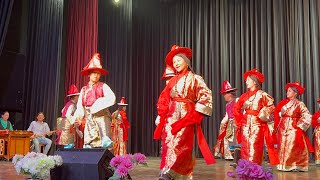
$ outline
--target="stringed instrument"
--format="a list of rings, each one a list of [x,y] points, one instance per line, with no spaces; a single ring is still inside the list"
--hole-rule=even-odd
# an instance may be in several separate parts
[[[47,132],[47,133],[39,135],[36,135],[37,137],[36,136],[35,138],[35,134],[30,137],[32,139],[39,137],[40,137],[53,134],[54,133],[56,133],[60,130],[56,129],[55,130]]]

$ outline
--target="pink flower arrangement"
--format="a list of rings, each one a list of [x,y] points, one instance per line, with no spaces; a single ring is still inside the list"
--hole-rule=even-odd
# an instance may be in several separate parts
[[[136,153],[134,154],[129,154],[121,156],[116,156],[111,159],[110,164],[110,168],[114,170],[114,172],[113,176],[108,179],[110,180],[115,180],[124,179],[127,177],[129,170],[133,169],[135,166],[141,164],[147,166],[147,159],[145,155],[141,153]]]
[[[247,160],[240,159],[234,172],[229,172],[227,173],[228,177],[236,178],[240,180],[273,180],[274,178],[272,172],[272,167],[263,167],[257,164]]]

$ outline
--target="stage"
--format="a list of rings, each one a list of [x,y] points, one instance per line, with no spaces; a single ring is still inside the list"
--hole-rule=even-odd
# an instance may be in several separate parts
[[[226,160],[217,159],[217,163],[214,165],[206,166],[203,159],[198,159],[195,167],[194,176],[195,180],[209,180],[217,179],[215,180],[228,179],[233,179],[226,177],[226,172],[234,170],[230,165],[229,167],[230,161],[224,161]],[[131,171],[130,174],[133,180],[157,180],[158,171],[160,160],[158,157],[148,157],[148,167],[139,166]],[[320,179],[320,166],[315,166],[317,165],[310,163],[308,172],[281,172],[274,170],[275,179],[280,180],[313,180]],[[13,165],[11,162],[4,161],[0,161],[0,180],[23,180],[30,176],[17,175]]]

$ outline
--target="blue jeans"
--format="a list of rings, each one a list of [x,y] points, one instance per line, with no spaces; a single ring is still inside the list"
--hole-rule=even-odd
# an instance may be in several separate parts
[[[45,137],[40,137],[33,139],[33,141],[35,148],[36,152],[40,153],[40,148],[39,143],[46,145],[43,153],[46,154],[47,154],[51,147],[52,141],[49,139]]]

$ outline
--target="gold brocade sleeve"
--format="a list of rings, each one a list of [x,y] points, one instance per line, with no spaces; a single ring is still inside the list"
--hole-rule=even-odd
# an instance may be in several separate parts
[[[195,106],[195,110],[208,116],[211,116],[212,114],[213,105],[212,92],[207,86],[201,76],[195,75],[195,80],[197,84],[197,88],[196,93],[197,101]]]
[[[297,123],[297,126],[303,130],[304,131],[305,131],[309,128],[310,124],[311,126],[312,116],[304,103],[300,101],[298,108],[300,108],[301,116],[301,117]]]
[[[275,107],[273,103],[274,101],[274,99],[268,94],[264,92],[262,94],[263,102],[263,106],[258,115],[259,118],[263,121],[268,122],[269,120],[270,115],[274,112]]]

